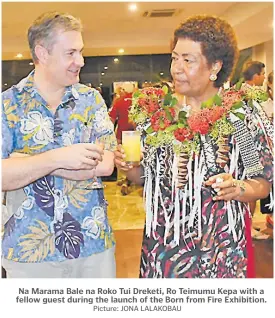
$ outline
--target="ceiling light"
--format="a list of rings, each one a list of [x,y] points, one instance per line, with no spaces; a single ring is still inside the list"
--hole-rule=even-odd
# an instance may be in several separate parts
[[[119,49],[118,53],[119,52],[120,53],[124,53],[124,49]]]
[[[119,59],[118,58],[114,58],[114,62],[117,63],[119,62]]]
[[[104,69],[107,70],[108,68],[108,66],[105,66]]]
[[[30,62],[29,65],[34,65],[34,63],[32,62]]]
[[[147,81],[143,82],[147,84],[148,82]]]
[[[104,85],[102,84],[104,83],[100,83],[100,86]]]
[[[132,11],[136,11],[137,9],[137,5],[135,4],[130,4],[128,7],[129,10]]]
[[[100,74],[103,76],[106,74],[103,72]]]
[[[163,76],[165,74],[162,72],[160,72],[160,75]]]
[[[5,83],[4,85],[7,86],[9,84]]]
[[[16,58],[22,58],[24,56],[20,53],[19,52],[16,56]]]

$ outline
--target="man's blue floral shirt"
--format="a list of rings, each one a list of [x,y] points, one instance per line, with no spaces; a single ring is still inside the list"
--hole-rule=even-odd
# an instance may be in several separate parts
[[[2,253],[5,259],[21,262],[34,262],[61,261],[89,256],[103,251],[111,247],[115,244],[112,230],[107,220],[107,203],[102,189],[98,190],[87,190],[87,186],[93,180],[81,181],[72,181],[59,177],[48,175],[23,188],[6,195],[12,195],[13,207],[11,216],[4,226],[4,233],[2,241]],[[2,159],[8,158],[12,152],[19,152],[32,155],[81,142],[83,132],[88,126],[100,142],[104,143],[106,150],[113,151],[116,147],[116,140],[113,130],[113,125],[109,118],[104,101],[98,91],[80,84],[74,85],[66,88],[62,102],[54,113],[47,107],[47,103],[39,94],[34,85],[33,79],[34,71],[16,85],[2,93]]]

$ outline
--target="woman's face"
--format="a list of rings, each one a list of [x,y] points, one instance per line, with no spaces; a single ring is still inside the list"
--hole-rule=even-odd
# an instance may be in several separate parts
[[[207,61],[201,50],[201,46],[199,42],[195,42],[189,39],[179,38],[175,47],[172,53],[171,74],[173,78],[175,87],[175,91],[180,94],[188,96],[200,96],[204,94],[209,88],[213,88],[213,82],[211,82],[209,78],[211,74],[212,67],[208,67]]]

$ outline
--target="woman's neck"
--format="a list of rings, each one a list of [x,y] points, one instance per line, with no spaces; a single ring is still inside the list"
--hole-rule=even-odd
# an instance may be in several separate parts
[[[199,96],[186,96],[186,100],[185,101],[186,105],[190,105],[192,110],[192,112],[196,112],[200,110],[201,106],[202,103],[207,101],[209,99],[215,95],[219,92],[219,88],[217,88],[213,87],[203,94]]]

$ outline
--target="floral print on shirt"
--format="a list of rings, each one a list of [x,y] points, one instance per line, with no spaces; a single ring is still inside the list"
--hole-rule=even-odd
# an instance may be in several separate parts
[[[112,230],[108,222],[107,211],[107,203],[102,189],[96,190],[87,190],[87,185],[93,180],[73,181],[50,175],[47,175],[18,191],[24,191],[25,196],[16,196],[16,191],[6,195],[13,195],[15,200],[20,197],[19,207],[11,212],[11,216],[4,226],[4,233],[2,241],[2,253],[5,258],[21,262],[33,262],[62,261],[75,258],[86,257],[112,247],[115,243]],[[93,135],[105,145],[105,150],[113,151],[116,147],[116,140],[113,129],[113,125],[109,118],[106,106],[100,94],[95,90],[80,84],[67,87],[61,103],[53,114],[34,86],[33,78],[34,72],[32,72],[18,84],[2,93],[2,158],[7,159],[13,151],[33,155],[50,150],[82,142],[81,137],[84,129],[87,125]]]

